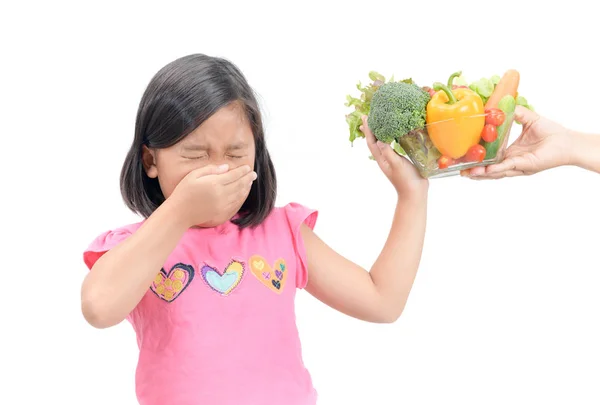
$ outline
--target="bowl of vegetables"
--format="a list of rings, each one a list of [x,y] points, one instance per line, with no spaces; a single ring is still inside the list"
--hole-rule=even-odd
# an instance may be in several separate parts
[[[389,80],[377,72],[369,72],[371,83],[365,86],[358,82],[359,97],[347,96],[346,106],[355,108],[345,117],[349,127],[351,144],[358,138],[364,138],[364,134],[360,131],[361,117],[367,114],[369,127],[378,140],[391,145],[398,154],[408,157],[424,178],[433,178],[451,176],[473,167],[490,165],[501,161],[504,156],[516,106],[520,105],[531,108],[526,99],[518,94],[520,76],[518,71],[510,69],[502,75],[484,78],[468,84],[460,72],[453,73],[445,83],[435,82],[430,86],[420,86],[411,79],[396,81],[393,77]]]

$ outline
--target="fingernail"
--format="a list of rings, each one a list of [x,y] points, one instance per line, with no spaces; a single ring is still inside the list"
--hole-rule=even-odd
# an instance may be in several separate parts
[[[217,167],[219,168],[217,169],[222,170],[227,170],[228,168],[228,164],[224,164]]]
[[[359,126],[359,130],[362,131],[364,130],[364,128],[361,124],[361,126]]]
[[[253,172],[252,176],[251,176],[253,180],[253,181],[257,179],[257,173],[255,172]]]

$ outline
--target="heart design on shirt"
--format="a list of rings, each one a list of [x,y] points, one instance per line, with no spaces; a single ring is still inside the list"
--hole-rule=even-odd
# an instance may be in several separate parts
[[[260,282],[271,290],[279,294],[281,293],[285,285],[288,273],[286,264],[283,259],[278,259],[272,268],[264,257],[257,255],[253,255],[249,260],[251,272]]]
[[[172,302],[185,290],[192,280],[194,275],[194,270],[192,266],[181,263],[174,265],[168,273],[163,269],[158,273],[150,287],[151,291],[161,299],[167,302]]]
[[[228,295],[238,286],[244,273],[244,266],[242,262],[234,260],[226,267],[224,272],[220,274],[217,269],[206,264],[202,267],[201,272],[202,277],[209,287],[213,290],[223,295]]]

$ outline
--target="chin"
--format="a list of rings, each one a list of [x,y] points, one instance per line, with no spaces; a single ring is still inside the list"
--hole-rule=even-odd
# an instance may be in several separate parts
[[[217,227],[226,223],[230,221],[231,219],[227,220],[222,220],[220,221],[216,220],[212,220],[202,224],[198,225],[197,226],[201,228],[212,228]]]
[[[237,212],[236,213],[230,216],[229,219],[216,219],[208,221],[202,224],[197,225],[197,227],[206,228],[213,228],[218,227],[225,224],[238,217],[239,215]]]

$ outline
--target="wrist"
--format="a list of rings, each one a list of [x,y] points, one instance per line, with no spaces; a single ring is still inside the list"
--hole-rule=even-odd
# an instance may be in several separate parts
[[[428,180],[424,179],[420,180],[406,184],[401,188],[396,188],[397,197],[399,201],[421,201],[427,198],[428,194],[429,184]]]
[[[188,220],[188,216],[184,207],[175,199],[171,198],[167,198],[158,208],[153,215],[159,216],[170,223],[175,229],[179,231],[184,232],[191,227],[195,225]]]
[[[428,195],[428,183],[426,180],[423,184],[407,189],[397,190],[397,200],[398,204],[404,204],[423,205],[427,199]]]
[[[589,169],[589,167],[595,159],[599,159],[600,153],[600,139],[597,135],[593,135],[581,132],[570,131],[568,135],[570,140],[568,153],[569,159],[569,165],[575,166],[580,168]]]

